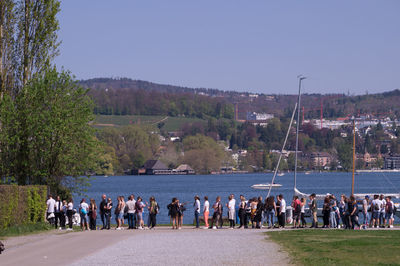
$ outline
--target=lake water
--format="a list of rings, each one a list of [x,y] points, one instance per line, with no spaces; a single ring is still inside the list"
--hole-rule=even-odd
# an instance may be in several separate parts
[[[99,205],[103,193],[112,198],[115,206],[117,195],[123,195],[126,199],[131,194],[142,197],[144,202],[149,200],[149,196],[154,196],[160,207],[160,213],[157,217],[157,223],[169,223],[168,211],[166,207],[174,196],[182,202],[188,202],[184,218],[184,223],[193,223],[193,198],[196,194],[200,196],[203,203],[203,196],[208,196],[210,204],[214,203],[216,197],[221,196],[223,204],[227,203],[227,198],[232,192],[237,200],[242,193],[246,198],[260,196],[264,198],[267,194],[267,190],[255,190],[250,187],[254,184],[271,182],[272,174],[234,174],[230,175],[193,175],[127,176],[93,177],[85,198],[94,198]],[[349,195],[351,191],[351,173],[312,173],[308,175],[299,172],[297,179],[297,187],[301,192],[321,194],[332,193],[336,195],[344,194]],[[400,173],[360,173],[355,176],[355,193],[400,193]],[[282,187],[272,189],[271,195],[283,194],[289,203],[293,195],[293,173],[287,173],[283,176],[276,178],[276,183],[282,184]],[[80,201],[81,197],[75,196],[74,201],[76,206]]]

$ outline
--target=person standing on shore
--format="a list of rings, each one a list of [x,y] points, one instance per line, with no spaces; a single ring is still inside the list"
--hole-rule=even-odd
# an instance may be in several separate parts
[[[239,214],[240,224],[239,228],[241,228],[245,226],[246,207],[246,203],[245,198],[243,195],[240,195],[240,200],[238,214]]]
[[[203,213],[204,217],[205,225],[204,229],[208,229],[209,227],[208,219],[209,217],[209,206],[210,208],[208,198],[207,196],[204,196],[204,202]]]
[[[129,196],[129,200],[126,203],[126,205],[128,209],[127,213],[128,217],[128,229],[135,229],[135,220],[136,222],[135,215],[135,204],[136,202],[134,198],[134,196],[133,194]]]
[[[282,194],[281,193],[278,197],[279,205],[280,206],[279,210],[279,214],[278,218],[279,222],[279,226],[280,228],[284,228],[285,227],[286,219],[286,203],[285,199],[284,199]]]
[[[85,200],[85,198],[83,198],[80,203],[79,211],[81,220],[81,227],[82,231],[84,231],[86,227],[86,230],[89,230],[88,221],[88,215],[89,207]]]
[[[176,202],[177,203],[178,209],[178,229],[180,230],[182,227],[183,223],[184,211],[186,211],[186,207],[184,206],[188,203],[187,202],[183,203],[180,203],[178,198]]]
[[[266,217],[268,225],[268,229],[272,228],[274,225],[274,216],[276,215],[277,211],[277,205],[276,207],[274,196],[270,196],[266,199],[266,203],[264,207],[266,213]]]
[[[100,229],[106,229],[106,223],[105,214],[107,206],[107,201],[106,194],[103,194],[102,196],[102,200],[99,206],[100,217],[102,222],[103,227]]]
[[[90,200],[89,211],[89,226],[90,230],[96,230],[96,226],[97,212],[97,206],[95,201],[92,197]]]
[[[172,225],[172,229],[178,229],[178,220],[177,222],[178,217],[178,213],[177,198],[173,197],[171,202],[167,207],[169,211],[169,214],[171,219]]]
[[[317,213],[318,211],[316,199],[315,200],[316,194],[314,193],[313,192],[310,196],[310,208],[312,215],[312,223],[311,228],[318,228],[318,220]]]
[[[156,216],[158,213],[159,208],[154,196],[151,196],[149,202],[150,200],[149,209],[149,214],[150,220],[149,225],[149,229],[154,229],[154,228],[156,225]]]
[[[293,196],[292,204],[291,205],[293,212],[293,228],[301,227],[300,226],[300,219],[301,207],[301,203],[297,196]]]
[[[359,228],[360,226],[358,222],[358,207],[357,202],[353,194],[352,196],[351,194],[349,204],[350,217],[353,231],[356,227],[356,224]]]
[[[301,211],[300,215],[301,221],[301,228],[305,228],[306,226],[305,214],[306,198],[301,198],[300,203],[301,201]]]
[[[61,214],[62,208],[62,202],[59,195],[58,197],[57,195],[55,203],[55,229],[59,228],[58,227],[58,223],[60,226],[60,230],[61,228],[61,219],[62,212]]]
[[[146,207],[146,205],[142,202],[142,198],[139,196],[137,199],[135,206],[137,217],[138,229],[144,229],[143,211],[144,207]]]
[[[110,230],[111,221],[111,217],[113,205],[111,198],[108,198],[104,213],[105,213],[105,221],[106,219],[105,229]]]
[[[194,214],[195,218],[196,228],[199,228],[199,218],[201,205],[199,196],[197,194],[194,198],[195,201],[193,205],[194,209]]]
[[[380,210],[382,206],[382,202],[379,200],[379,196],[378,195],[374,195],[374,199],[371,204],[372,216],[372,227],[378,227],[379,223],[379,220]]]
[[[386,201],[383,194],[381,194],[379,198],[379,199],[382,203],[380,211],[379,218],[380,227],[383,228],[385,227],[386,223],[386,217],[385,213],[386,207]]]
[[[257,229],[261,229],[262,225],[262,217],[264,206],[262,197],[260,195],[257,200],[257,206],[255,218],[256,226]]]
[[[214,213],[213,212],[213,217],[211,227],[213,229],[217,229],[221,219],[222,213],[222,208],[221,199],[219,195],[216,199],[216,201],[213,205]],[[221,227],[222,229],[222,225],[221,223]]]
[[[366,195],[362,202],[362,206],[363,220],[363,226],[365,230],[368,226],[369,224],[369,215],[368,211],[369,203],[369,197],[370,196]]]
[[[60,210],[61,214],[60,221],[60,225],[62,229],[65,229],[66,223],[66,218],[68,207],[66,200],[63,200],[62,203],[61,212]]]
[[[54,225],[55,223],[55,207],[56,203],[51,194],[49,196],[48,194],[48,199],[46,203],[47,207],[46,211],[47,213],[47,219],[51,225]]]
[[[228,202],[226,205],[228,209],[228,217],[230,225],[229,229],[234,229],[235,225],[235,209],[236,201],[233,194],[231,194],[228,198],[229,201]]]
[[[69,230],[72,230],[73,224],[73,216],[74,212],[73,207],[73,202],[72,198],[68,201],[67,210],[67,214],[68,220]]]

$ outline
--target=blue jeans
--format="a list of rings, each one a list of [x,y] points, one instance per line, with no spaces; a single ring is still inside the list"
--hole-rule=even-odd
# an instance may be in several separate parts
[[[136,228],[135,227],[135,219],[136,221],[135,216],[136,216],[135,213],[128,213],[128,225],[129,227],[127,228],[132,229]]]
[[[363,214],[363,220],[364,222],[363,223],[364,225],[368,225],[369,223],[369,213],[367,212],[362,212]]]
[[[196,228],[199,228],[199,214],[196,210],[194,214],[195,216]]]
[[[332,228],[336,228],[337,224],[336,221],[337,223],[336,218],[336,214],[333,210],[332,212],[331,210],[329,219],[330,227]]]
[[[267,211],[266,213],[266,217],[268,224],[269,227],[272,227],[274,223],[274,221],[275,211],[274,209],[270,211]]]

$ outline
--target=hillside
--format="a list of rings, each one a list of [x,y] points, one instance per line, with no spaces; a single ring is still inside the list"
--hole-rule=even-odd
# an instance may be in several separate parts
[[[204,118],[211,117],[233,119],[236,105],[238,110],[238,119],[245,119],[247,112],[257,112],[270,113],[276,116],[288,116],[297,99],[297,95],[274,94],[270,95],[202,88],[191,88],[159,84],[145,81],[123,78],[119,79],[103,78],[98,78],[87,80],[82,80],[79,84],[92,89],[90,93],[96,104],[95,114],[108,115],[141,115],[180,116]],[[385,116],[390,115],[400,117],[400,89],[389,92],[356,96],[350,96],[342,94],[302,94],[302,103],[305,118],[319,118],[322,104],[323,118],[334,118],[347,116],[369,114],[377,116]]]

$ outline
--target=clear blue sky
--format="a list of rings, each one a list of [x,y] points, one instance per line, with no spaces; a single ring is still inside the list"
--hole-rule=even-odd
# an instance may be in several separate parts
[[[57,65],[69,70],[80,79],[99,77],[126,77],[176,85],[269,93],[296,93],[298,73],[311,77],[305,83],[305,92],[325,92],[361,94],[387,91],[400,88],[400,0],[339,0],[333,1],[311,0],[304,1],[294,0],[281,1],[253,0],[249,1],[229,0],[203,0],[199,1],[179,0],[113,0],[63,0],[59,17],[61,29],[59,35],[62,42],[60,55],[56,61]]]

